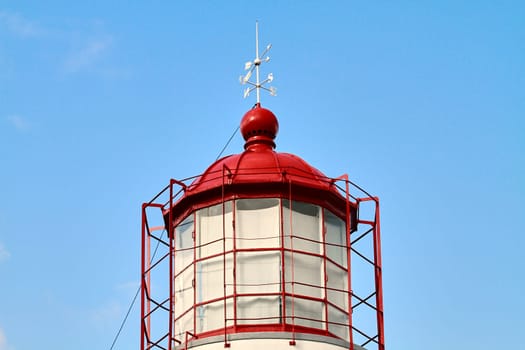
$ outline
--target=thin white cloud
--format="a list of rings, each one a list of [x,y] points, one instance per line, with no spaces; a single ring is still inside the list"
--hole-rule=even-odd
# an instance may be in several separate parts
[[[119,303],[111,301],[91,311],[90,314],[91,321],[96,325],[102,329],[106,329],[114,325],[116,321],[120,320],[122,316],[122,309]]]
[[[9,259],[11,255],[9,251],[4,247],[4,246],[0,241],[0,263]],[[1,345],[1,340],[2,334],[0,334],[0,343]],[[2,349],[0,346],[0,350]],[[1,328],[0,330],[1,332]]]
[[[7,339],[4,332],[2,328],[0,328],[0,350],[8,350],[8,346]]]
[[[22,117],[18,115],[11,115],[6,117],[7,120],[13,127],[19,131],[26,131],[30,129],[32,125],[29,121]]]
[[[27,19],[18,14],[4,11],[0,11],[0,26],[7,28],[7,30],[17,36],[24,38],[37,37],[44,34],[44,30],[40,27],[34,22]]]
[[[90,40],[89,42],[79,49],[69,55],[64,63],[64,67],[67,72],[73,73],[88,68],[90,68],[97,63],[112,45],[113,40],[109,35],[104,37],[98,38]]]
[[[119,290],[125,291],[127,292],[136,291],[140,285],[140,282],[136,281],[130,281],[126,282],[120,283],[116,285],[116,289]]]
[[[79,29],[79,25],[69,29],[64,23],[55,23],[58,29],[47,28],[38,24],[38,23],[24,17],[18,13],[0,10],[0,33],[5,32],[20,38],[34,38],[45,39],[48,44],[57,44],[61,46],[70,44],[73,47],[69,53],[63,52],[62,57],[58,62],[60,71],[67,73],[76,73],[82,71],[91,71],[109,78],[125,78],[129,76],[129,72],[119,67],[108,66],[104,67],[100,66],[101,61],[113,45],[113,37],[104,31],[104,23],[96,20],[89,23],[83,23]]]

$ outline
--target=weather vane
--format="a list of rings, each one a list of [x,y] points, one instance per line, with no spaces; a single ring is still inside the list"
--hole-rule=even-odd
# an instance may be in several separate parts
[[[260,105],[260,90],[262,89],[268,91],[272,96],[276,96],[276,89],[273,87],[266,88],[264,85],[273,81],[273,74],[269,73],[266,79],[261,82],[259,72],[259,67],[263,62],[267,62],[270,60],[270,56],[263,57],[268,53],[271,48],[271,44],[268,45],[264,51],[261,56],[259,56],[258,29],[258,21],[256,21],[256,52],[254,61],[249,61],[245,63],[245,70],[247,71],[246,75],[240,75],[240,83],[243,85],[247,84],[252,86],[247,87],[244,91],[244,98],[248,97],[250,93],[254,90],[256,90],[257,98],[257,104]],[[254,84],[250,79],[255,69],[256,75],[256,81]]]

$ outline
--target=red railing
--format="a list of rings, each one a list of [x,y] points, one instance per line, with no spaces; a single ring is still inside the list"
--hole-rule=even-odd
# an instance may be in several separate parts
[[[222,239],[196,246],[195,233],[193,229],[193,247],[177,250],[174,243],[175,233],[171,208],[175,205],[186,189],[186,182],[173,180],[151,201],[142,205],[141,350],[157,349],[170,350],[179,345],[185,349],[192,340],[223,334],[225,347],[229,347],[228,334],[256,331],[284,332],[282,336],[289,336],[291,346],[296,344],[296,333],[307,333],[335,337],[340,337],[330,331],[331,325],[348,328],[348,348],[354,350],[354,343],[363,346],[376,345],[378,350],[384,350],[384,333],[379,201],[351,182],[346,175],[336,179],[326,179],[337,185],[343,182],[343,187],[338,187],[342,196],[346,198],[345,236],[347,241],[340,245],[327,242],[325,224],[319,241],[303,237],[294,231],[292,213],[293,202],[292,183],[289,183],[289,193],[280,200],[280,236],[271,236],[280,240],[280,247],[238,248],[235,225],[237,213],[233,204],[233,224],[232,238],[226,235],[226,225],[230,224],[225,217],[226,200],[222,200]],[[236,273],[238,253],[271,252],[279,253],[280,259],[280,288],[279,292],[239,293],[238,287],[247,286],[239,281]],[[223,267],[227,265],[227,259],[232,257],[233,277],[231,285],[227,283],[227,270],[223,268],[223,293],[221,297],[197,302],[196,279],[196,264],[222,256]],[[279,297],[281,308],[279,317],[239,317],[237,304],[241,297]],[[296,280],[295,271],[295,258],[297,254],[321,259],[324,277],[318,285],[306,283]],[[197,308],[217,302],[223,302],[223,328],[197,332]],[[193,264],[193,303],[185,310],[175,312],[175,296],[174,281],[186,271]],[[317,318],[301,316],[295,312],[296,300],[307,300],[322,304],[323,313]],[[346,273],[346,288],[335,288],[328,285],[327,262]],[[191,312],[193,329],[186,329],[181,338],[175,335],[174,324]],[[326,252],[332,245],[346,250],[346,268],[332,259]],[[193,259],[187,266],[181,267],[176,274],[174,267],[177,262],[177,254],[188,249],[193,249]],[[204,246],[222,241],[222,252],[199,258],[195,252]],[[299,240],[305,240],[320,246],[319,253],[296,249],[293,244]],[[347,307],[343,308],[329,299],[329,292],[343,293],[348,296]],[[374,283],[371,283],[359,274],[359,279],[354,276],[358,264],[369,265],[373,271],[367,275]],[[285,232],[284,222],[283,199],[290,202],[289,232]],[[358,225],[352,233],[350,211],[351,205],[357,206],[359,212]],[[320,291],[321,297],[296,293],[296,286],[308,287]],[[330,307],[346,315],[348,322],[340,322],[330,319]],[[300,321],[308,321],[323,327],[305,327]],[[288,276],[286,263],[288,256],[291,265]],[[164,231],[165,214],[170,224]],[[231,248],[227,249],[227,240],[232,240]],[[261,283],[253,285],[262,287],[269,285]],[[230,170],[223,168],[223,175]],[[323,209],[321,220],[325,220]],[[370,327],[372,318],[375,325]],[[225,185],[223,180],[223,199]],[[365,206],[371,210],[362,210]]]

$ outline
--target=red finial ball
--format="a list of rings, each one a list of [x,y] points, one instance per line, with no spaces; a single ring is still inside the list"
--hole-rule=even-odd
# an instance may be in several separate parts
[[[268,144],[271,148],[275,148],[274,140],[277,134],[279,126],[277,118],[270,110],[261,107],[258,105],[247,112],[241,120],[240,129],[243,136],[246,142],[244,146],[245,149],[256,149],[251,146],[266,146],[267,149]]]

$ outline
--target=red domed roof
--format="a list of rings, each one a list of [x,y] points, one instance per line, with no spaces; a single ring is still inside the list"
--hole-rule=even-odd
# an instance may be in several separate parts
[[[236,198],[252,198],[277,197],[314,203],[327,208],[341,216],[345,216],[346,200],[335,186],[333,179],[329,178],[299,157],[292,154],[276,152],[274,140],[278,130],[278,121],[274,114],[268,110],[257,105],[246,113],[241,122],[241,131],[246,142],[243,153],[227,156],[216,161],[207,170],[185,189],[184,195],[173,207],[175,217],[183,218],[193,210],[215,204],[227,199]]]
[[[249,149],[240,154],[224,157],[213,164],[193,183],[187,189],[186,194],[204,191],[217,186],[222,186],[223,172],[227,179],[226,183],[230,185],[234,183],[240,184],[271,183],[279,183],[291,181],[315,188],[320,189],[328,190],[333,187],[329,179],[316,169],[297,156],[287,153],[279,153],[269,149],[259,149],[253,150]]]

